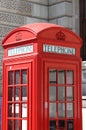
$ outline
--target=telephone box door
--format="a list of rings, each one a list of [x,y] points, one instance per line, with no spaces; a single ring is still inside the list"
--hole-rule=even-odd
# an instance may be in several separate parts
[[[46,81],[48,81],[45,86],[48,86],[46,87],[45,88],[45,108],[47,108],[45,112],[45,116],[49,117],[48,119],[48,123],[45,122],[45,126],[49,129],[47,130],[76,130],[76,126],[74,126],[75,122],[76,122],[75,118],[76,116],[77,106],[76,99],[77,101],[76,82],[76,65],[64,64],[65,65],[59,64],[55,66],[55,64],[50,64],[52,65],[48,65],[45,70],[47,74],[45,78],[45,83],[47,78],[48,80]],[[48,96],[46,96],[47,94],[48,92]]]
[[[7,126],[6,124],[6,130],[29,130],[29,129],[31,130],[31,123],[30,125],[31,120],[30,115],[31,117],[31,98],[30,100],[31,96],[31,65],[29,62],[29,64],[13,65],[11,67],[11,65],[7,67],[7,79],[9,80],[5,80],[8,82],[6,82],[7,88],[6,94],[7,98],[5,99],[7,99],[6,103],[7,107],[6,114],[7,115],[6,122]]]

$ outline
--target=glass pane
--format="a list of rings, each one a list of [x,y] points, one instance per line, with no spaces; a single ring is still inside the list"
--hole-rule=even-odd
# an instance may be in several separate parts
[[[15,89],[15,97],[16,95],[15,100],[19,100],[20,94],[20,87],[17,86]]]
[[[56,130],[56,120],[51,120],[50,123],[50,130]]]
[[[22,130],[27,130],[27,120],[22,120]]]
[[[22,84],[27,84],[27,70],[22,70]]]
[[[50,108],[49,112],[50,114],[50,118],[55,118],[56,116],[56,103],[50,103]]]
[[[64,70],[59,70],[58,73],[58,84],[64,84],[65,83],[65,79]]]
[[[68,128],[66,129],[70,130],[74,130],[73,120],[68,120],[67,122],[67,126]]]
[[[60,128],[65,128],[65,120],[58,120],[58,124],[59,128],[62,127]]]
[[[68,101],[73,100],[73,87],[67,87],[67,100],[70,100]]]
[[[58,100],[65,100],[65,87],[60,86],[59,88],[58,86]]]
[[[25,101],[27,100],[27,88],[28,87],[24,86],[22,88],[22,100]]]
[[[86,84],[82,84],[82,95],[85,96],[86,96]]]
[[[8,130],[12,130],[13,126],[13,121],[12,120],[8,120]]]
[[[50,101],[56,101],[56,87],[55,86],[51,87],[50,85],[50,89],[49,98]]]
[[[19,120],[15,120],[15,130],[20,130],[20,124]]]
[[[82,83],[86,83],[86,70],[82,70]]]
[[[20,116],[19,113],[20,111],[19,104],[15,104],[15,117],[19,117]]]
[[[14,83],[14,75],[13,71],[9,71],[11,72],[8,72],[8,83],[9,85],[13,85]]]
[[[27,104],[22,104],[22,117],[27,117]]]
[[[67,103],[67,117],[68,117],[72,118],[73,116],[73,103]]]
[[[13,117],[14,115],[14,104],[9,103],[8,106],[8,117]]]
[[[54,69],[50,69],[49,72],[49,82],[52,83],[56,83],[56,70]]]
[[[61,118],[65,117],[65,104],[63,103],[58,103],[58,117]]]
[[[14,91],[13,87],[8,87],[8,101],[14,101]]]
[[[20,84],[20,70],[16,70],[15,73],[15,78],[16,76],[15,81],[16,79],[15,84]]]
[[[67,71],[66,72],[66,84],[73,84],[73,71],[69,70]]]

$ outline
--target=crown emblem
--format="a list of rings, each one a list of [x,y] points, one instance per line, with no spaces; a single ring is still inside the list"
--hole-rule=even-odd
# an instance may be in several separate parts
[[[16,41],[22,40],[22,33],[18,32],[16,35]]]
[[[56,33],[56,36],[57,40],[65,40],[65,35],[62,31],[58,31],[60,32]]]

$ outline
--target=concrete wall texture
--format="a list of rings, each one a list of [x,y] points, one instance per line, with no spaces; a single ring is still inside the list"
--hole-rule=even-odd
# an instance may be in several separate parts
[[[0,41],[2,41],[3,37],[10,31],[15,28],[19,27],[19,26],[31,23],[38,22],[46,22],[58,24],[70,29],[78,34],[79,34],[79,0],[0,0]],[[2,65],[3,49],[1,43],[0,45],[0,97],[2,94]]]

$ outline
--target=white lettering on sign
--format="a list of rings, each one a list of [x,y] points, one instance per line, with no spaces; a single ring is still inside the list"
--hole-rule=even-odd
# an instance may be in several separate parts
[[[24,46],[10,49],[8,51],[8,56],[12,56],[22,54],[29,53],[33,52],[33,45],[27,45],[29,46]]]
[[[43,52],[47,52],[54,53],[62,54],[75,55],[76,53],[76,52],[75,48],[64,47],[62,46],[57,46],[44,44],[43,47]]]

